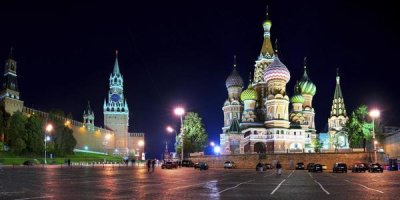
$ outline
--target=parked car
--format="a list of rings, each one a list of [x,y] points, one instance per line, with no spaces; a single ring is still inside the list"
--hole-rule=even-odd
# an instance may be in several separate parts
[[[232,161],[226,161],[224,164],[224,168],[226,169],[227,168],[232,168],[230,169],[236,168],[236,164]]]
[[[29,166],[41,164],[40,163],[37,159],[32,159],[34,160],[27,160],[23,162],[23,165]]]
[[[373,163],[369,165],[368,172],[379,172],[383,173],[383,167],[378,163]]]
[[[193,166],[194,168],[195,169],[199,168],[199,162],[196,162],[196,164],[195,162]]]
[[[311,168],[311,172],[323,172],[323,169],[321,164],[314,164]]]
[[[299,170],[304,170],[305,168],[305,166],[303,162],[299,162],[296,164],[296,168],[294,169]]]
[[[347,165],[344,163],[335,163],[333,167],[333,173],[335,173],[342,172],[347,173]]]
[[[194,163],[190,160],[182,160],[181,166],[184,167],[193,167],[194,165]]]
[[[204,162],[199,162],[198,165],[199,170],[207,170],[208,168],[208,164]]]
[[[327,166],[323,164],[321,164],[323,170],[327,170]]]
[[[357,163],[353,164],[352,168],[352,172],[366,172],[368,169],[368,165],[364,163]]]
[[[171,161],[166,161],[168,162],[163,163],[161,167],[163,169],[177,169],[177,164],[176,163]]]
[[[309,171],[307,172],[311,172],[312,168],[315,163],[308,163],[307,168],[305,168]]]

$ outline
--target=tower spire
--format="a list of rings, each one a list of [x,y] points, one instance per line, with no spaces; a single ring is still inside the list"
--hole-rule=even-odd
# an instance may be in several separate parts
[[[13,46],[11,46],[9,55],[9,59],[14,59],[14,54],[13,53],[14,49]]]
[[[234,59],[233,66],[235,70],[237,65],[236,62],[236,55],[234,55]]]
[[[341,89],[340,82],[339,68],[337,68],[336,82],[336,86],[334,96],[331,113],[331,116],[340,116],[342,115],[346,117],[347,116],[345,106],[343,97]]]
[[[116,56],[113,72],[115,74],[120,74],[119,66],[118,61],[118,50],[116,50]]]
[[[276,38],[275,43],[275,54],[278,54],[278,38]]]

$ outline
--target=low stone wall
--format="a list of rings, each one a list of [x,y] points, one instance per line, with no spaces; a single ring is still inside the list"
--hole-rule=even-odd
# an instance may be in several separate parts
[[[266,163],[275,164],[277,160],[281,163],[284,169],[290,169],[295,166],[297,162],[302,162],[306,165],[311,162],[316,163],[322,164],[326,165],[328,170],[331,170],[335,162],[342,162],[347,164],[349,168],[354,163],[359,162],[363,162],[367,163],[373,161],[373,153],[357,152],[351,153],[309,153],[275,154],[257,154],[235,155],[206,156],[191,157],[193,162],[205,162],[212,168],[222,168],[225,161],[230,160],[236,163],[237,168],[248,169],[254,169],[258,162]],[[383,164],[382,156],[378,153],[378,162]]]

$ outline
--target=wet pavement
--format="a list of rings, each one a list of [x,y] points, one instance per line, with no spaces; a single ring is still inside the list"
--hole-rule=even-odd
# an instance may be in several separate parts
[[[210,169],[206,171],[201,171],[190,168],[185,168],[168,170],[156,168],[154,173],[148,173],[144,167],[105,167],[79,167],[71,168],[49,167],[18,167],[14,168],[8,167],[0,167],[0,199],[128,199],[297,199],[398,199],[400,195],[400,171],[379,173],[346,173],[338,174],[329,172],[317,173],[309,173],[305,171],[299,171],[285,170],[282,175],[276,175],[273,170],[258,173],[254,170],[232,169]]]

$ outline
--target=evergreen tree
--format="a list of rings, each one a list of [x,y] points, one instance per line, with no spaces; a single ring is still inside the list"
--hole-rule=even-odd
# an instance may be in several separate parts
[[[50,144],[50,147],[54,148],[54,153],[55,153],[60,156],[68,155],[69,154],[73,154],[73,150],[77,143],[77,142],[73,135],[73,130],[67,126],[64,125],[64,122],[59,120],[58,118],[54,117],[54,113],[56,113],[58,117],[59,116],[63,116],[65,115],[61,112],[54,112],[50,114],[49,118],[52,122],[54,126],[53,135],[54,135],[53,144]]]
[[[204,151],[205,146],[208,139],[208,136],[205,130],[204,125],[201,118],[198,114],[193,112],[189,112],[185,117],[183,122],[184,140],[184,152],[187,156],[190,153]],[[180,143],[177,147],[177,152],[181,152],[181,145]]]
[[[26,151],[26,142],[28,139],[26,128],[25,126],[27,122],[27,117],[25,116],[20,112],[15,112],[10,118],[9,122],[6,129],[5,139],[5,143],[9,146],[11,151],[16,154],[21,154]]]
[[[26,151],[27,153],[31,153],[36,155],[40,155],[44,150],[44,133],[43,122],[39,117],[35,115],[31,115],[27,120],[26,127],[25,125],[27,136],[26,145]]]
[[[357,109],[353,111],[347,123],[346,122],[345,130],[348,134],[349,144],[351,148],[356,148],[362,146],[364,149],[366,146],[366,141],[370,141],[372,137],[372,124],[367,122],[368,118],[368,108],[366,105],[362,105],[357,108]]]

